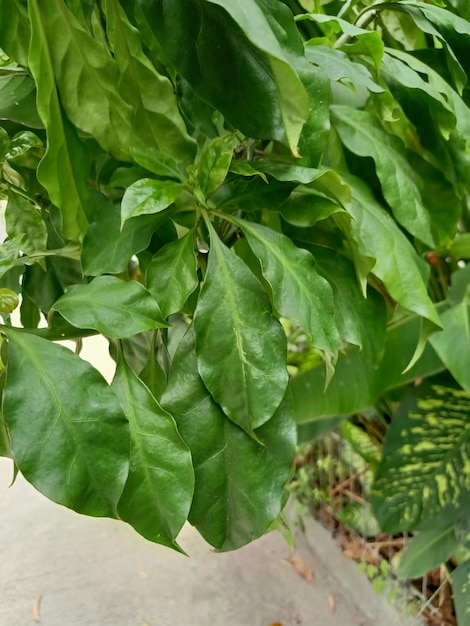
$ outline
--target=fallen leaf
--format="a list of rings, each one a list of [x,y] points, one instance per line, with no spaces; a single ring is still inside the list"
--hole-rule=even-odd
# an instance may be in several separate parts
[[[279,622],[274,622],[276,623],[273,623],[269,626],[284,626]]]
[[[40,609],[40,605],[42,598],[40,594],[34,601],[32,609],[32,617],[35,622],[39,623],[40,621],[40,617],[39,613]]]
[[[330,593],[329,595],[328,593],[328,602],[330,609],[331,613],[335,612],[336,608],[336,605],[334,596]]]
[[[288,560],[288,561],[294,568],[298,574],[308,582],[312,581],[314,577],[313,570],[302,560],[300,556],[296,555],[292,555]]]

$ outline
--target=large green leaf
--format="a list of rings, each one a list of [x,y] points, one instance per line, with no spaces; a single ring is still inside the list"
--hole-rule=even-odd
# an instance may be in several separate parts
[[[28,65],[28,59],[29,45],[31,37],[31,27],[28,16],[27,0],[0,0],[0,47],[6,54],[17,62],[25,67]]]
[[[105,273],[117,274],[126,270],[131,257],[147,247],[158,224],[167,219],[166,215],[146,215],[140,216],[126,222],[121,231],[121,211],[119,206],[114,204],[102,194],[95,195],[96,203],[96,209],[83,242],[82,257],[82,263],[85,274],[95,276]]]
[[[365,184],[357,178],[344,175],[345,180],[351,185],[352,199],[350,210],[352,217],[350,228],[360,252],[363,256],[375,259],[375,264],[372,269],[373,273],[382,280],[391,296],[405,308],[426,318],[440,327],[439,317],[427,293],[427,282],[429,275],[429,269],[393,220],[376,200]]]
[[[36,89],[34,81],[28,74],[22,72],[17,74],[0,76],[0,119],[8,119],[33,128],[41,128],[43,125],[37,111],[36,104]]]
[[[455,608],[459,626],[470,626],[470,561],[466,561],[457,567],[452,574],[452,586]]]
[[[76,130],[64,115],[54,79],[53,63],[47,37],[50,32],[50,23],[42,13],[40,7],[40,0],[30,0],[29,10],[32,32],[28,64],[36,83],[38,112],[47,131],[47,150],[37,170],[38,181],[46,188],[52,201],[61,211],[63,222],[63,233],[66,238],[74,240],[82,240],[87,224],[87,206],[91,202],[86,185],[89,167],[88,151],[80,140]],[[56,0],[43,4],[52,6],[58,4]]]
[[[174,415],[181,435],[191,449],[195,470],[195,490],[189,520],[209,543],[219,550],[224,551],[238,548],[263,534],[277,517],[283,505],[283,489],[290,475],[295,447],[295,428],[293,423],[291,402],[288,393],[269,422],[257,430],[255,440],[230,421],[211,397],[198,374],[193,331],[191,327],[181,342],[175,355],[167,387],[162,400],[162,405]]]
[[[194,248],[194,234],[190,231],[183,237],[167,244],[154,256],[147,267],[146,275],[148,288],[158,303],[165,319],[171,314],[180,311],[190,295],[194,292],[198,285],[197,264]]]
[[[273,315],[268,297],[257,280],[242,260],[238,257],[221,242],[212,226],[210,226],[210,250],[207,271],[203,288],[199,297],[194,319],[199,372],[206,386],[231,420],[249,433],[269,420],[284,396],[287,384],[286,355],[286,339],[282,327]]]
[[[401,139],[385,132],[377,118],[367,111],[360,111],[347,106],[336,105],[331,107],[332,119],[341,139],[348,149],[361,157],[373,157],[384,196],[391,208],[397,221],[413,235],[432,247],[448,244],[455,234],[458,217],[458,205],[455,200],[453,205],[443,201],[449,193],[449,185],[442,180],[441,193],[443,197],[431,198],[426,192],[427,180],[439,179],[440,173],[436,170],[424,177],[417,167],[417,158],[407,152]],[[457,210],[449,210],[456,205]],[[422,160],[422,168],[426,167]]]
[[[117,0],[105,0],[107,23],[106,24],[107,34],[115,59],[120,71],[119,82],[119,90],[133,110],[135,139],[145,146],[182,160],[193,161],[197,144],[188,135],[179,111],[174,89],[172,84],[168,78],[159,74],[142,50],[142,37],[138,30],[130,24],[124,11]]]
[[[470,305],[468,299],[464,298],[462,302],[453,307],[441,315],[441,319],[443,326],[443,330],[430,337],[431,344],[438,355],[447,368],[460,385],[470,393]]]
[[[14,460],[24,477],[50,499],[82,513],[95,516],[117,516],[116,507],[127,477],[129,465],[129,427],[117,398],[99,373],[69,350],[38,337],[9,329],[3,329],[8,338],[8,369],[3,402],[4,418],[9,431]],[[28,388],[25,394],[25,380]]]
[[[121,353],[112,387],[119,399],[129,421],[131,442],[130,463],[129,474],[118,507],[119,516],[134,527],[137,531],[149,540],[171,547],[179,549],[176,538],[188,516],[193,494],[194,476],[190,451],[181,438],[171,415],[162,409],[149,390],[127,364]]]
[[[443,528],[454,521],[457,514],[470,511],[470,474],[469,470],[470,444],[470,424],[468,417],[470,406],[470,394],[464,391],[437,385],[429,386],[425,383],[408,401],[404,401],[394,416],[386,434],[382,461],[377,472],[371,499],[376,516],[383,530],[390,533],[423,528]]]
[[[127,188],[122,199],[121,210],[121,224],[124,225],[127,220],[142,215],[153,214],[158,213],[169,207],[177,198],[180,194],[183,188],[181,184],[177,182],[169,180],[158,180],[146,178],[134,183]]]
[[[456,537],[454,527],[451,526],[446,528],[423,531],[411,539],[410,543],[404,549],[400,556],[398,571],[399,577],[403,579],[414,579],[422,576],[444,563],[452,556],[458,545],[458,541]]]
[[[156,301],[145,287],[135,281],[124,281],[112,276],[99,276],[88,284],[71,286],[67,293],[54,303],[53,309],[58,312],[69,322],[79,328],[88,328],[96,330],[107,337],[116,338],[129,337],[143,331],[167,326]]]
[[[247,0],[243,5],[229,0],[179,0],[148,2],[144,0],[136,1],[158,39],[166,56],[179,73],[186,79],[199,97],[219,109],[230,122],[247,136],[270,138],[285,142],[296,153],[300,133],[308,114],[308,96],[294,68],[295,60],[301,61],[303,56],[301,41],[291,14],[287,7],[273,0]]]
[[[262,225],[231,217],[231,220],[238,224],[243,231],[253,252],[260,260],[262,272],[272,291],[275,309],[284,317],[301,326],[308,335],[314,346],[326,352],[331,357],[336,358],[339,342],[339,335],[335,320],[334,311],[333,291],[329,283],[316,270],[314,257],[307,250],[296,247],[288,237]]]

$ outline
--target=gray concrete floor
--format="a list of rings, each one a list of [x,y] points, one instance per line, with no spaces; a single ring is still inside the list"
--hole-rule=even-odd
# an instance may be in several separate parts
[[[302,540],[295,551],[314,572],[313,581],[305,581],[287,560],[291,552],[279,533],[273,533],[234,553],[215,554],[191,527],[184,527],[179,541],[191,558],[147,542],[125,524],[111,520],[86,518],[48,501],[21,478],[10,488],[11,462],[0,458],[0,626],[32,625],[39,618],[42,626],[273,626],[383,626],[389,625],[367,618],[325,560],[330,558],[328,554],[318,555]],[[338,554],[344,565],[349,563]],[[320,543],[326,543],[322,534]]]

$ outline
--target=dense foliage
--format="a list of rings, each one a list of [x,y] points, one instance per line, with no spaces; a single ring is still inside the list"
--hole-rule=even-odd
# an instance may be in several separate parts
[[[372,4],[356,0],[242,0],[0,0],[0,195],[6,199],[7,241],[0,247],[3,412],[0,424],[0,454],[12,457],[18,470],[48,498],[86,514],[122,518],[147,538],[179,549],[175,538],[187,518],[217,550],[239,548],[278,523],[295,448],[297,423],[331,424],[331,418],[363,411],[394,388],[443,371],[445,377],[418,388],[390,421],[373,491],[375,513],[384,529],[445,532],[468,542],[470,470],[470,342],[468,296],[470,145],[469,73],[470,15],[466,0],[403,1]],[[98,333],[107,338],[118,368],[111,386],[78,355],[82,337]],[[455,571],[455,588],[468,586],[469,561]],[[469,622],[463,593],[456,606],[461,624]],[[65,337],[77,340],[76,355],[55,342]],[[22,329],[11,323],[10,314],[19,305]]]

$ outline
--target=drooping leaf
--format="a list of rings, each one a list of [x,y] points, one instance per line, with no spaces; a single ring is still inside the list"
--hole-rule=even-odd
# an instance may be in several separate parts
[[[443,528],[452,522],[460,513],[469,512],[470,475],[467,470],[470,451],[470,427],[468,416],[470,405],[470,395],[466,391],[435,385],[429,386],[425,383],[410,400],[403,403],[394,416],[386,434],[381,463],[377,472],[372,493],[372,504],[377,518],[384,532],[397,532],[422,528]]]
[[[114,204],[103,195],[97,193],[95,197],[96,205],[94,217],[91,222],[83,242],[82,257],[83,270],[87,275],[96,276],[106,273],[116,274],[126,270],[132,255],[137,253],[146,248],[157,225],[167,219],[165,214],[139,216],[126,222],[121,231],[121,211],[119,206]]]
[[[470,622],[470,561],[466,561],[457,567],[452,574],[452,586],[455,608],[459,626],[469,626]]]
[[[158,213],[169,207],[177,198],[180,194],[182,190],[182,185],[177,182],[169,180],[158,180],[146,178],[138,181],[127,188],[122,199],[121,210],[121,224],[124,225],[127,220],[138,216]]]
[[[153,257],[148,266],[146,274],[147,282],[147,287],[159,304],[162,313],[165,320],[171,314],[180,311],[189,297],[195,290],[198,284],[197,263],[194,248],[193,233],[190,231],[183,237],[167,244]]]
[[[197,176],[199,185],[203,193],[207,195],[216,190],[224,181],[228,172],[232,158],[233,147],[234,139],[232,135],[223,135],[225,136],[215,138],[207,145],[202,150],[199,161],[197,171]]]
[[[285,365],[286,341],[283,329],[272,313],[268,297],[245,263],[221,242],[212,226],[210,226],[210,250],[207,271],[203,288],[199,297],[194,319],[199,372],[206,386],[231,420],[249,433],[269,420],[284,396],[287,384],[287,371]]]
[[[67,349],[35,336],[10,329],[3,329],[8,338],[8,370],[3,402],[4,418],[9,431],[14,460],[24,477],[50,499],[82,513],[94,516],[117,516],[116,507],[128,474],[129,460],[129,427],[117,398],[97,371]],[[28,380],[28,392],[25,393],[24,380]]]
[[[268,423],[256,430],[256,441],[227,418],[206,389],[197,371],[194,334],[192,326],[181,341],[174,359],[167,388],[162,399],[163,406],[174,415],[181,435],[191,450],[195,471],[195,490],[189,520],[209,543],[221,551],[237,549],[263,534],[277,517],[283,505],[283,490],[290,473],[295,446],[295,429],[293,425],[291,401],[288,394]]]
[[[53,309],[61,314],[65,319],[78,328],[88,328],[96,330],[107,337],[116,338],[129,337],[149,329],[161,328],[167,326],[156,301],[145,287],[135,281],[124,281],[112,276],[98,276],[90,284],[74,285],[58,300],[53,304]]]
[[[334,315],[333,291],[329,283],[316,270],[314,257],[305,249],[297,248],[288,237],[262,225],[232,217],[232,219],[243,231],[251,248],[260,261],[263,274],[271,288],[275,307],[282,316],[300,325],[308,335],[314,346],[328,353],[335,358],[338,350],[339,336]]]
[[[296,153],[300,132],[308,114],[308,100],[306,92],[294,68],[294,59],[302,59],[302,46],[292,15],[286,7],[272,0],[249,0],[242,5],[226,0],[191,0],[148,3],[138,0],[138,4],[162,47],[165,54],[175,68],[189,83],[199,97],[219,109],[226,118],[247,136],[272,138],[286,143]],[[164,26],[169,23],[173,24],[171,30]]]
[[[447,528],[422,531],[417,535],[412,538],[401,554],[397,573],[401,579],[413,579],[418,578],[424,575],[448,560],[453,554],[457,547],[458,543],[453,526]]]
[[[193,161],[197,144],[188,135],[179,111],[173,85],[167,77],[160,75],[142,50],[142,38],[138,30],[130,24],[123,9],[117,0],[106,0],[106,25],[108,40],[112,48],[115,60],[120,70],[119,86],[124,98],[132,108],[134,117],[134,139],[144,146],[180,160]]]
[[[28,64],[36,83],[38,112],[47,132],[47,150],[37,170],[38,180],[47,190],[52,201],[61,211],[63,222],[63,233],[66,238],[74,240],[82,240],[87,224],[87,207],[91,202],[86,185],[89,167],[89,158],[88,151],[79,138],[76,130],[64,115],[54,79],[54,69],[47,35],[50,31],[50,25],[40,7],[41,0],[32,0],[29,4],[29,12],[32,32]],[[47,6],[57,5],[58,0],[47,3],[41,3]]]
[[[22,236],[21,247],[25,254],[29,254],[39,251],[44,251],[47,246],[47,228],[45,223],[41,216],[39,209],[23,197],[13,192],[10,192],[5,214],[6,229],[10,237],[17,237]]]
[[[130,427],[131,446],[129,474],[121,497],[118,504],[118,511],[120,518],[129,523],[141,534],[150,540],[179,550],[176,538],[188,515],[193,495],[194,477],[190,451],[181,438],[171,415],[162,409],[149,390],[127,364],[120,354],[112,388],[119,398]]]

